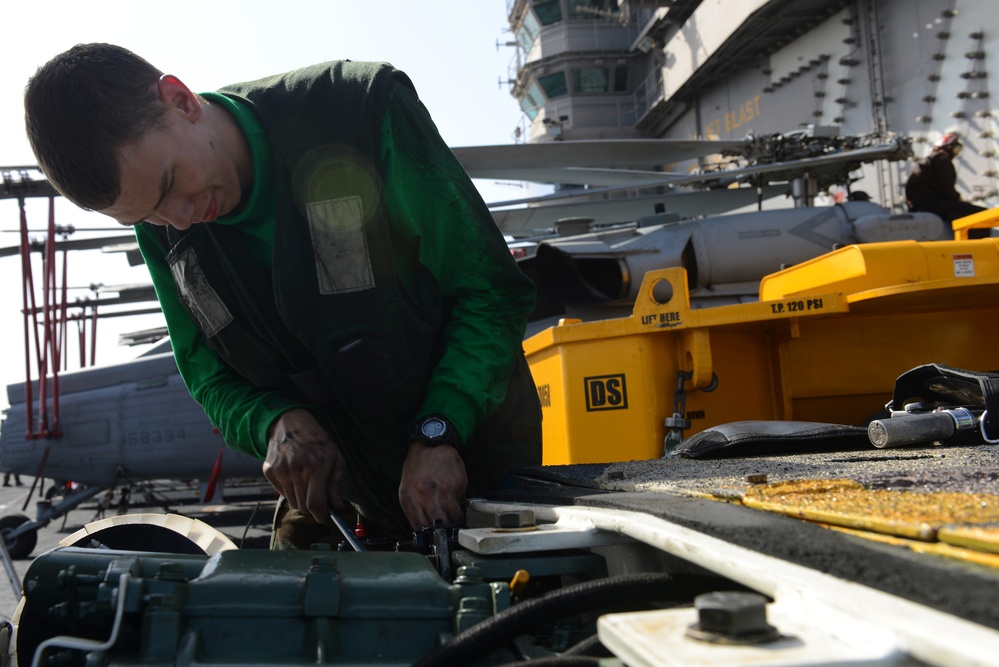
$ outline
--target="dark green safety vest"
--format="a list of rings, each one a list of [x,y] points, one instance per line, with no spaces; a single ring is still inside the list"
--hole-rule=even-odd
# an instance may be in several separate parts
[[[425,387],[441,354],[440,336],[450,308],[433,289],[407,289],[398,276],[384,205],[378,161],[382,107],[392,80],[411,86],[407,76],[385,64],[340,62],[221,89],[254,109],[268,134],[275,169],[276,233],[271,277],[266,275],[247,257],[228,251],[227,236],[240,233],[233,225],[196,225],[182,232],[168,227],[169,262],[183,302],[193,320],[223,360],[255,386],[279,390],[293,398],[333,410],[339,437],[369,442],[388,438],[400,443],[423,400]],[[343,424],[350,424],[355,433],[342,432]]]

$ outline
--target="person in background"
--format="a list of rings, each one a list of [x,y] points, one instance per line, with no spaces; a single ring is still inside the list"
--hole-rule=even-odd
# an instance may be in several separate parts
[[[282,497],[275,515],[274,548],[306,548],[314,542],[339,542],[329,509],[347,510],[347,500],[370,529],[373,523],[385,536],[404,538],[425,526],[462,524],[465,496],[498,487],[509,470],[541,463],[540,402],[521,347],[525,326],[535,301],[535,286],[521,273],[481,197],[439,134],[406,74],[385,63],[334,61],[198,94],[127,49],[107,44],[83,44],[56,56],[33,76],[25,91],[26,127],[36,159],[53,186],[70,201],[133,227],[165,316],[179,370],[187,386],[230,446],[261,458],[265,475]]]
[[[950,224],[953,220],[985,210],[986,209],[963,200],[956,189],[956,171],[953,161],[963,148],[958,133],[946,133],[937,140],[930,155],[913,165],[906,183],[905,192],[908,209],[913,212],[928,212],[938,216],[945,222],[949,238]],[[976,233],[989,230],[971,230]]]

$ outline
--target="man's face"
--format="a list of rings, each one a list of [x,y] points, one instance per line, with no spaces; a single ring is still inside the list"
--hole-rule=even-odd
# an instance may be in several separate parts
[[[119,167],[121,171],[121,193],[112,206],[101,211],[125,225],[132,225],[144,220],[156,225],[171,225],[181,231],[201,222],[210,222],[236,208],[240,200],[241,188],[235,161],[221,134],[202,112],[195,97],[178,104],[167,102],[163,126],[148,130],[138,139],[119,149]]]

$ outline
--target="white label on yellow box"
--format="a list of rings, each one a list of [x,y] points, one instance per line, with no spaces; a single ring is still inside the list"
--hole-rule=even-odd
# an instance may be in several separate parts
[[[975,277],[974,263],[974,259],[972,254],[953,254],[954,270],[955,277]]]

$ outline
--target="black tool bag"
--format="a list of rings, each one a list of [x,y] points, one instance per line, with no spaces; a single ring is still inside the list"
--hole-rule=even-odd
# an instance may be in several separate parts
[[[665,458],[680,457],[693,459],[860,450],[869,449],[871,445],[866,427],[811,422],[759,420],[728,423],[707,429],[688,438],[665,453]],[[938,407],[947,408],[963,407],[973,411],[978,422],[973,440],[999,443],[999,372],[979,372],[953,368],[940,364],[928,364],[909,370],[897,378],[888,410],[902,412],[909,406],[916,412],[929,412]]]
[[[696,459],[843,451],[854,451],[869,448],[866,428],[836,424],[797,421],[751,420],[724,424],[710,428],[693,435],[665,454],[667,458],[679,457]]]

